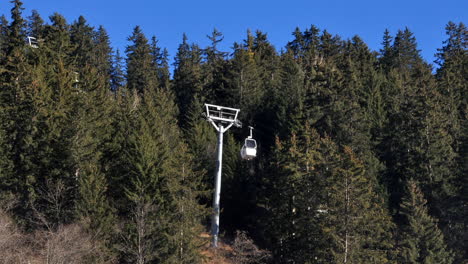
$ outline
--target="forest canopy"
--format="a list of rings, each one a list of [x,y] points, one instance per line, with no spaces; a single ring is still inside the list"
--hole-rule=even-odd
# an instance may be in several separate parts
[[[205,254],[207,239],[202,236],[209,228],[216,156],[216,131],[202,116],[204,103],[240,108],[239,119],[247,126],[229,129],[224,141],[221,205],[221,233],[227,244],[240,245],[238,233],[258,254],[234,253],[235,263],[463,263],[467,262],[468,164],[468,32],[465,23],[449,21],[446,26],[446,39],[437,51],[436,68],[421,57],[415,36],[408,27],[393,33],[383,29],[382,47],[373,52],[358,35],[348,40],[315,26],[292,29],[293,39],[279,51],[270,43],[266,32],[249,32],[227,52],[217,49],[224,36],[216,29],[209,35],[210,45],[202,47],[183,36],[171,67],[167,50],[159,45],[156,36],[147,37],[138,25],[130,32],[124,54],[112,47],[106,27],[90,25],[82,15],[72,22],[57,12],[45,19],[36,11],[25,15],[22,0],[12,0],[0,8],[12,12],[0,16],[0,253],[0,263],[26,263],[48,259],[50,263],[207,263]],[[249,134],[248,125],[255,127],[253,134],[258,144],[257,159],[243,161],[238,152]]]

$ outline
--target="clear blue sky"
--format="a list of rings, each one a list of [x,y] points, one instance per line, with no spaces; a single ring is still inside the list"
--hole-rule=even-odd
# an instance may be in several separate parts
[[[223,51],[231,51],[233,42],[240,42],[245,38],[247,29],[254,31],[258,29],[268,34],[270,42],[280,51],[292,38],[291,34],[297,26],[303,30],[313,24],[345,39],[358,34],[374,51],[380,48],[383,32],[387,27],[393,36],[398,29],[403,29],[407,26],[415,35],[422,55],[427,61],[432,63],[437,49],[442,46],[442,41],[446,39],[444,28],[448,21],[468,23],[468,0],[390,0],[386,1],[372,0],[292,0],[288,1],[244,0],[229,1],[217,0],[158,0],[80,0],[76,1],[64,0],[23,0],[25,9],[24,15],[29,16],[32,9],[38,10],[42,17],[48,22],[48,16],[57,11],[66,17],[69,23],[75,20],[82,14],[92,26],[103,25],[109,33],[113,47],[123,51],[128,44],[127,39],[136,25],[140,25],[149,39],[153,34],[158,38],[160,46],[168,49],[172,60],[182,39],[182,33],[186,33],[190,42],[194,42],[204,47],[210,43],[206,37],[215,27],[224,34],[224,40],[220,47]],[[12,5],[6,0],[0,0],[0,12],[8,16]]]

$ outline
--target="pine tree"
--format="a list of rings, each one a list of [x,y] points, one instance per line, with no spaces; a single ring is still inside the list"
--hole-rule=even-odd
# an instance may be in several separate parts
[[[204,185],[204,189],[211,190],[213,189],[213,176],[215,172],[216,160],[216,149],[217,147],[216,132],[212,125],[203,118],[201,114],[204,110],[204,106],[199,98],[193,98],[192,108],[188,114],[188,120],[187,127],[184,131],[184,137],[188,146],[188,152],[192,155],[194,164],[193,170],[202,175],[202,182]],[[212,204],[207,201],[203,201],[209,206]],[[208,200],[211,199],[209,196]]]
[[[404,101],[400,106],[400,110],[394,118],[395,122],[390,124],[396,129],[392,144],[399,149],[393,153],[397,163],[392,168],[400,179],[413,179],[419,182],[423,191],[430,201],[431,212],[441,217],[449,197],[453,196],[457,189],[454,180],[456,154],[452,148],[453,138],[448,132],[450,121],[444,113],[444,106],[443,99],[435,89],[430,70],[420,65],[420,72],[414,78],[415,83],[408,85],[408,89],[403,91]],[[393,191],[395,195],[401,194],[402,185]]]
[[[379,62],[385,72],[387,72],[391,69],[393,65],[394,55],[394,51],[392,47],[392,42],[393,38],[390,34],[389,30],[385,29],[383,38],[382,43],[382,49],[380,49],[380,55]]]
[[[112,206],[117,210],[118,214],[130,214],[127,201],[124,195],[125,191],[131,171],[131,166],[129,157],[132,147],[131,136],[138,127],[138,110],[141,103],[141,99],[137,94],[137,90],[129,91],[124,87],[120,87],[115,93],[115,98],[112,109],[109,114],[109,118],[111,122],[109,129],[110,139],[103,151],[101,163],[108,176],[109,188],[108,196]]]
[[[127,64],[127,71],[126,75],[127,83],[128,90],[137,90],[140,94],[151,87],[154,89],[158,87],[159,83],[157,77],[157,73],[154,66],[154,58],[152,54],[151,47],[147,39],[139,26],[136,26],[133,31],[132,35],[127,39],[133,43],[127,46],[125,51],[127,56],[126,60]]]
[[[190,109],[194,109],[192,101],[195,97],[200,102],[207,100],[207,95],[203,89],[203,78],[201,66],[202,54],[200,48],[196,45],[190,46],[186,35],[184,33],[182,43],[179,45],[174,64],[174,75],[172,89],[175,96],[177,105],[179,109],[179,123],[182,128],[185,128],[187,124],[187,118]]]
[[[436,220],[429,215],[424,197],[416,182],[412,181],[408,181],[406,188],[406,193],[401,204],[401,213],[405,221],[401,228],[401,232],[399,235],[399,263],[452,263],[453,259],[452,252],[446,248],[443,235],[437,225]]]
[[[466,249],[463,253],[463,248],[466,248],[466,243],[463,237],[467,235],[466,224],[463,224],[465,217],[463,212],[463,187],[460,186],[460,182],[466,182],[466,162],[468,137],[466,133],[467,121],[467,95],[468,87],[466,83],[468,55],[467,51],[468,43],[467,39],[468,31],[465,25],[461,23],[458,25],[450,21],[446,27],[448,38],[444,43],[444,47],[438,50],[437,58],[437,62],[440,66],[436,74],[441,107],[441,116],[446,122],[445,132],[449,134],[452,138],[451,146],[458,156],[456,159],[457,167],[451,169],[451,173],[454,174],[454,185],[459,187],[451,197],[447,199],[447,202],[442,211],[441,227],[444,232],[449,244],[451,248],[455,249],[457,259],[463,259],[464,254],[466,259]],[[440,155],[445,158],[444,154]]]
[[[103,77],[97,69],[88,66],[89,71],[84,71],[87,75],[82,77],[83,81],[77,85],[87,87],[81,87],[81,92],[77,93],[75,97],[75,103],[77,107],[74,114],[73,126],[75,131],[71,148],[75,165],[75,177],[78,185],[77,190],[76,215],[82,221],[86,223],[87,231],[91,233],[97,242],[97,246],[102,252],[101,256],[112,257],[111,247],[112,249],[111,241],[115,238],[114,231],[116,222],[115,211],[109,199],[109,178],[113,176],[108,174],[107,165],[104,161],[105,155],[109,151],[112,140],[111,113],[114,109],[111,104],[108,87],[103,81]]]
[[[159,82],[161,88],[168,89],[169,89],[169,85],[170,77],[168,61],[168,54],[167,49],[160,50],[162,49],[157,45],[158,41],[157,41],[155,36],[153,36],[151,40],[151,52],[153,59],[153,65],[154,69],[157,73],[158,82]]]
[[[43,36],[44,26],[44,22],[37,10],[32,10],[32,13],[30,17],[28,17],[28,27],[27,32],[28,36],[30,36],[36,38],[36,40],[40,40]]]
[[[96,68],[99,76],[100,82],[99,86],[104,88],[108,91],[111,90],[111,79],[113,59],[113,51],[110,45],[110,39],[106,30],[100,25],[98,29],[95,33],[94,31],[93,42],[93,46],[94,50],[92,60],[92,66]]]
[[[15,216],[22,220],[21,224],[30,219],[27,211],[35,195],[33,188],[36,178],[34,174],[34,157],[36,144],[32,139],[33,128],[32,119],[34,112],[32,88],[31,86],[32,78],[32,70],[28,62],[26,53],[24,51],[26,45],[25,40],[25,21],[22,17],[22,11],[23,9],[21,1],[11,1],[13,4],[11,11],[12,22],[8,25],[5,45],[2,48],[5,56],[0,59],[0,80],[2,87],[0,94],[1,141],[2,163],[1,175],[2,179],[2,198],[14,199],[19,200],[21,204],[15,208]]]
[[[342,150],[329,138],[321,138],[317,132],[306,127],[300,136],[292,136],[286,144],[277,143],[277,152],[272,169],[275,171],[269,185],[271,196],[267,203],[272,219],[269,231],[272,235],[273,249],[276,257],[283,262],[312,263],[333,263],[337,262],[352,263],[387,263],[392,261],[393,249],[391,231],[393,227],[389,215],[375,191],[373,181],[366,173],[362,162],[358,160],[348,146]]]
[[[355,263],[388,263],[392,261],[393,249],[391,232],[393,225],[390,218],[381,201],[375,193],[372,180],[365,173],[364,165],[355,155],[349,147],[344,147],[342,155],[335,168],[331,167],[330,175],[327,179],[329,188],[326,200],[327,211],[324,224],[325,236],[329,239],[330,247],[328,252],[331,262]]]
[[[385,156],[383,158],[388,168],[389,191],[391,196],[391,203],[393,208],[397,209],[403,190],[403,183],[408,179],[414,179],[420,183],[423,191],[430,201],[431,211],[440,217],[444,201],[454,193],[455,189],[453,183],[454,175],[450,172],[455,166],[455,153],[452,147],[453,137],[447,133],[450,122],[445,116],[443,99],[435,88],[434,81],[430,68],[421,58],[417,49],[416,41],[411,32],[407,29],[398,33],[393,47],[396,55],[396,66],[388,75],[388,80],[392,85],[393,93],[385,100],[392,100],[392,105],[389,106],[389,119],[387,132],[383,143]],[[442,156],[445,161],[440,163]]]
[[[235,44],[234,56],[231,61],[228,78],[229,82],[225,92],[227,92],[229,96],[224,99],[226,105],[236,106],[242,109],[242,119],[251,123],[252,117],[248,115],[251,113],[254,107],[260,105],[262,94],[261,81],[261,77],[259,74],[259,69],[254,57],[253,43],[248,44],[252,37],[249,31],[245,45],[241,45]]]
[[[288,141],[284,143],[277,139],[274,158],[270,175],[267,180],[266,185],[268,186],[264,203],[269,212],[268,218],[272,218],[266,224],[266,233],[271,241],[274,258],[285,263],[307,263],[322,257],[324,253],[321,249],[324,245],[320,237],[324,235],[319,226],[319,214],[315,213],[321,210],[325,185],[324,178],[317,177],[317,169],[323,158],[319,149],[319,136],[316,131],[305,130],[297,136],[293,134]]]
[[[226,97],[225,79],[226,65],[225,57],[227,56],[227,52],[223,52],[218,49],[218,45],[223,41],[223,34],[215,28],[211,34],[212,35],[207,36],[211,43],[211,45],[203,50],[203,54],[204,58],[203,62],[202,71],[204,82],[203,86],[203,90],[207,100],[210,102],[221,105],[227,105],[224,101]]]
[[[86,19],[82,16],[80,16],[77,21],[72,24],[70,28],[70,42],[73,46],[74,49],[71,55],[72,57],[76,57],[76,71],[79,73],[81,69],[90,65],[91,65],[91,60],[93,57],[94,47],[93,38],[94,32],[94,28],[88,25]]]
[[[181,140],[177,125],[177,109],[170,94],[166,91],[151,88],[146,91],[138,108],[138,124],[135,130],[130,135],[129,141],[130,145],[126,156],[130,178],[125,184],[126,203],[134,217],[127,220],[126,232],[128,241],[126,253],[130,258],[133,254],[133,261],[139,263],[154,261],[165,263],[198,263],[198,246],[196,237],[201,230],[200,221],[204,211],[197,202],[199,178],[197,174],[192,172],[192,165],[190,157],[184,144]]]
[[[42,158],[35,162],[36,180],[32,188],[36,197],[30,201],[34,217],[39,218],[41,223],[40,227],[46,227],[50,230],[54,230],[61,225],[69,223],[74,220],[75,214],[76,191],[77,184],[75,176],[75,164],[71,153],[72,145],[72,139],[75,134],[75,130],[71,125],[79,103],[74,87],[76,87],[73,61],[70,56],[74,48],[70,42],[69,27],[64,18],[57,13],[50,17],[53,25],[47,25],[44,29],[44,45],[35,50],[38,62],[35,67],[40,73],[35,80],[37,84],[37,95],[35,102],[38,111],[34,119],[37,127],[33,142],[37,143],[36,155]]]
[[[162,263],[195,263],[200,262],[199,249],[202,244],[198,241],[198,237],[201,230],[200,220],[207,215],[203,206],[199,205],[197,199],[200,195],[200,175],[192,170],[193,166],[192,157],[188,154],[186,146],[180,138],[181,134],[177,125],[177,108],[174,102],[173,96],[168,91],[160,90],[158,92],[150,95],[151,97],[145,98],[145,102],[149,116],[153,116],[157,124],[160,124],[156,131],[156,135],[166,142],[163,143],[167,156],[161,154],[159,159],[163,158],[160,168],[164,170],[161,176],[164,177],[161,188],[162,194],[167,193],[166,200],[161,209],[165,212],[168,218],[165,215],[167,225],[164,232],[167,236],[168,245],[162,245],[161,249],[163,253],[159,258]],[[154,100],[152,104],[150,100]]]
[[[5,16],[1,14],[0,19],[0,52],[3,56],[6,48],[6,46],[5,46],[7,42],[6,41],[8,34],[8,22]]]
[[[403,31],[399,30],[396,35],[394,41],[392,48],[393,50],[393,61],[394,67],[398,68],[402,72],[406,72],[410,71],[423,62],[423,61],[420,55],[420,50],[417,49],[416,39],[411,31],[406,27]]]
[[[124,67],[123,63],[123,59],[120,55],[119,49],[118,51],[117,49],[113,57],[111,70],[110,77],[111,87],[111,91],[116,92],[117,92],[119,88],[123,87],[125,84],[125,78],[124,71],[123,67]]]
[[[306,92],[304,87],[305,75],[299,64],[293,59],[292,54],[289,52],[282,55],[281,66],[279,77],[279,87],[273,91],[273,98],[269,103],[271,106],[271,110],[276,116],[274,124],[278,126],[275,130],[281,138],[291,133],[291,131],[298,131],[298,130],[305,118],[303,114],[305,110],[304,108],[305,96]]]

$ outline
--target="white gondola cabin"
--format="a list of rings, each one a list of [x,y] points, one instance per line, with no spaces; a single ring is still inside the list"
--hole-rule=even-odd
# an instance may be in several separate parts
[[[246,137],[243,147],[241,149],[241,155],[242,159],[249,160],[251,160],[256,157],[257,151],[257,145],[256,140],[252,138],[252,133],[253,127],[249,127],[250,129],[250,135],[247,139]]]

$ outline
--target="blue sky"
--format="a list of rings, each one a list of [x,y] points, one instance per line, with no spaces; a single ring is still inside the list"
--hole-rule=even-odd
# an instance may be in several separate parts
[[[160,1],[140,0],[81,0],[77,1],[63,0],[23,0],[25,10],[24,15],[29,16],[32,9],[36,9],[46,21],[53,12],[58,12],[66,17],[69,23],[75,20],[82,14],[92,26],[104,25],[111,38],[112,46],[123,51],[128,43],[127,39],[136,25],[140,25],[149,39],[153,34],[158,38],[160,46],[168,49],[172,60],[182,39],[182,33],[186,33],[190,42],[194,42],[204,47],[210,43],[206,37],[215,27],[224,34],[224,40],[219,49],[230,52],[233,42],[240,42],[245,38],[247,29],[258,30],[268,34],[270,42],[280,51],[292,38],[291,34],[297,26],[303,30],[313,24],[345,39],[358,35],[367,43],[372,50],[378,50],[381,46],[383,32],[387,27],[392,35],[407,26],[415,35],[422,55],[428,62],[433,62],[434,54],[446,38],[444,27],[448,21],[468,23],[468,0],[404,0],[383,1],[375,0],[356,0],[352,1],[338,0],[291,0],[287,1],[243,0],[230,1],[214,0],[183,1],[171,0]],[[11,4],[6,0],[0,0],[0,13],[9,15]]]

